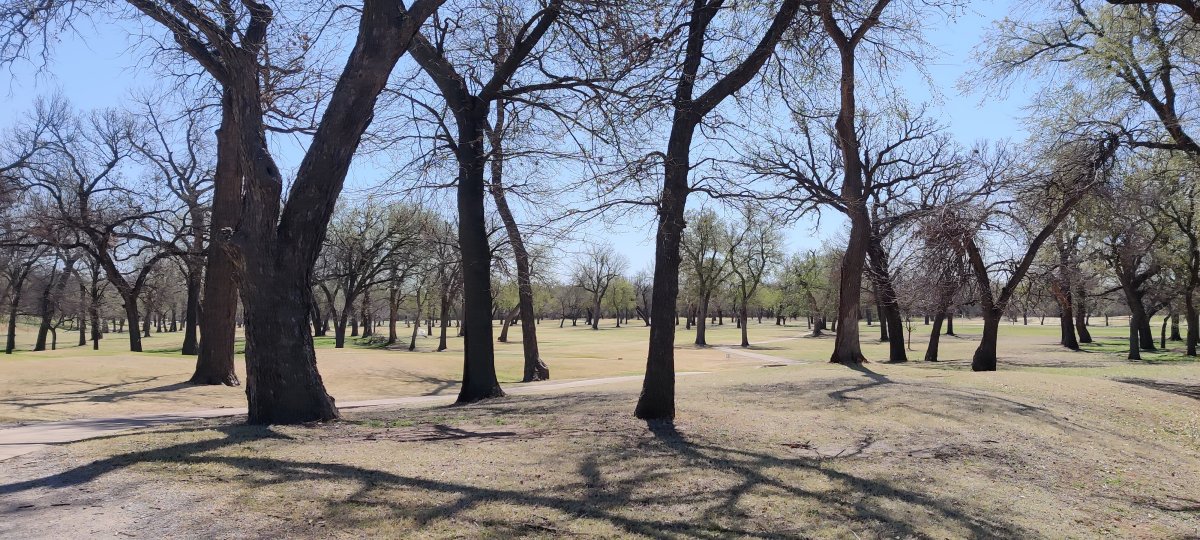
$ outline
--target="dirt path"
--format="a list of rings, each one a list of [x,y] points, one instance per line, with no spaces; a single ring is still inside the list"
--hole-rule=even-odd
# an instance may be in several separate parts
[[[57,422],[48,422],[4,429],[0,429],[0,461],[5,460],[41,449],[49,445],[79,441],[118,433],[130,430],[188,421],[247,414],[247,409],[227,407],[183,412],[144,414],[121,417],[83,419]],[[642,380],[643,375],[632,375],[547,383],[527,383],[506,388],[507,393],[517,395],[548,393],[571,389]],[[369,407],[435,403],[452,403],[456,397],[451,394],[444,394],[368,400],[339,403],[338,409],[352,409]],[[679,376],[698,375],[706,372],[680,372]]]

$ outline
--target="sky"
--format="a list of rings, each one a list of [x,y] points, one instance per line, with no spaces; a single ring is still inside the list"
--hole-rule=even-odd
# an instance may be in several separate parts
[[[11,78],[0,89],[0,96],[7,105],[0,110],[0,127],[11,126],[19,115],[30,108],[36,97],[60,92],[81,110],[123,106],[131,92],[154,87],[159,76],[152,63],[139,61],[133,41],[124,28],[102,21],[80,26],[78,34],[59,35],[52,61],[43,68],[26,64],[8,68]],[[926,37],[941,53],[940,58],[925,66],[941,98],[935,100],[925,80],[910,71],[901,76],[898,85],[911,103],[929,103],[931,114],[939,118],[962,145],[969,146],[980,140],[1023,139],[1025,135],[1021,122],[1022,108],[1028,100],[1025,90],[1018,87],[1002,98],[975,93],[962,95],[958,89],[959,80],[973,68],[971,53],[984,34],[1018,2],[1006,1],[975,1],[969,3],[964,12],[930,30]],[[620,224],[604,225],[598,238],[612,243],[629,258],[631,273],[649,267],[653,257],[654,222],[651,215],[645,214],[645,219],[626,220]],[[818,248],[826,239],[843,234],[844,220],[827,211],[821,219],[819,228],[811,218],[793,224],[785,234],[786,250],[792,252]],[[350,189],[388,175],[387,171],[371,170],[372,163],[364,160],[352,172],[346,186]],[[297,148],[282,148],[281,162],[301,154]],[[579,246],[568,246],[564,252],[580,251]],[[690,201],[691,207],[704,201]]]

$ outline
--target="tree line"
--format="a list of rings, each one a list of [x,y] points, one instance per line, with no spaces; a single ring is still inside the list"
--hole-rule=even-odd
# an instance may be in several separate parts
[[[628,279],[620,255],[600,244],[578,260],[570,286],[595,329],[604,310],[628,320],[629,304],[650,327],[646,376],[635,414],[646,419],[674,418],[674,336],[681,311],[703,345],[712,310],[729,306],[744,333],[751,305],[775,294],[803,307],[816,331],[834,331],[833,363],[863,363],[859,322],[871,303],[890,343],[889,360],[905,361],[905,326],[916,312],[948,326],[955,310],[976,309],[985,322],[972,369],[996,370],[1000,321],[1047,287],[1059,311],[1064,345],[1076,347],[1096,300],[1120,291],[1131,314],[1130,354],[1154,345],[1148,322],[1157,311],[1183,311],[1192,355],[1199,325],[1193,296],[1200,264],[1192,213],[1197,147],[1191,135],[1196,85],[1194,12],[1186,3],[1059,0],[1026,16],[1001,20],[977,51],[979,67],[965,83],[988,95],[1002,94],[1014,81],[1037,80],[1028,141],[959,145],[924,105],[909,103],[894,86],[901,69],[922,70],[935,54],[925,39],[938,18],[953,17],[964,4],[950,0],[784,1],[743,6],[714,0],[674,3],[649,2],[422,0],[406,3],[367,0],[355,11],[308,3],[131,0],[111,8],[136,27],[155,64],[170,66],[161,86],[185,93],[172,108],[156,95],[123,110],[76,112],[61,99],[46,98],[5,138],[2,168],[7,279],[13,292],[35,273],[52,300],[63,298],[71,275],[92,312],[106,294],[121,304],[131,350],[140,350],[153,285],[171,271],[184,286],[184,331],[200,335],[195,383],[232,384],[235,321],[244,321],[250,423],[293,423],[338,417],[317,369],[312,336],[332,324],[338,342],[360,325],[374,332],[376,299],[387,306],[390,342],[404,303],[412,305],[411,322],[448,328],[452,311],[465,344],[461,403],[502,396],[494,365],[494,320],[521,322],[527,381],[550,376],[536,346],[538,235],[568,223],[586,235],[599,219],[653,213],[656,257],[647,277]],[[55,32],[70,31],[93,13],[82,2],[0,3],[0,63],[48,62]],[[782,260],[777,231],[798,218],[829,215],[848,224],[833,250]],[[341,195],[353,160],[363,154],[395,164],[389,186],[424,202],[349,201]],[[305,149],[284,168],[274,140],[299,136]],[[733,219],[688,209],[688,200],[720,204]],[[517,300],[500,313],[508,278]]]

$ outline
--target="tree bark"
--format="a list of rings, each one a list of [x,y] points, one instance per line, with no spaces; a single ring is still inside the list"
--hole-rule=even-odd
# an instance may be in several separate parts
[[[998,329],[1002,315],[1001,310],[983,309],[984,328],[980,343],[975,352],[972,359],[972,370],[977,372],[982,371],[997,371],[997,351]]]
[[[232,94],[227,88],[222,94],[222,117],[216,138],[216,165],[213,186],[213,198],[203,284],[203,292],[198,322],[200,335],[195,371],[188,382],[192,384],[236,386],[240,384],[235,371],[235,320],[238,301],[238,287],[235,264],[229,251],[227,231],[233,231],[239,220],[243,182],[243,171],[238,157],[240,127],[235,123]]]
[[[672,420],[675,415],[674,341],[679,287],[680,241],[685,225],[685,207],[689,189],[690,151],[695,129],[707,113],[750,81],[759,71],[794,18],[800,6],[799,0],[785,0],[758,44],[742,63],[729,72],[698,98],[694,98],[695,82],[704,54],[706,28],[720,6],[697,1],[693,5],[688,24],[685,53],[681,68],[682,75],[677,82],[671,130],[665,154],[663,185],[659,200],[654,273],[652,313],[646,371],[642,391],[634,414],[639,418],[647,420]]]
[[[184,337],[181,351],[181,355],[198,355],[198,344],[197,327],[200,314],[200,293],[202,285],[202,281],[199,268],[190,269],[186,278],[186,294],[184,320]]]
[[[945,312],[938,312],[933,321],[930,337],[926,353],[924,359],[927,362],[937,362],[939,349],[941,330],[942,325],[945,319]]]

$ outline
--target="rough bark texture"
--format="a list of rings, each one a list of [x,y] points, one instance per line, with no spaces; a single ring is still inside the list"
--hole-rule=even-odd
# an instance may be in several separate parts
[[[196,367],[188,382],[194,384],[236,386],[240,384],[235,371],[235,320],[238,301],[238,288],[228,235],[237,224],[242,190],[242,168],[238,157],[240,129],[234,124],[232,95],[227,89],[222,95],[222,120],[217,132],[217,152],[213,191],[213,206],[210,218],[210,229],[199,323],[200,337]]]

